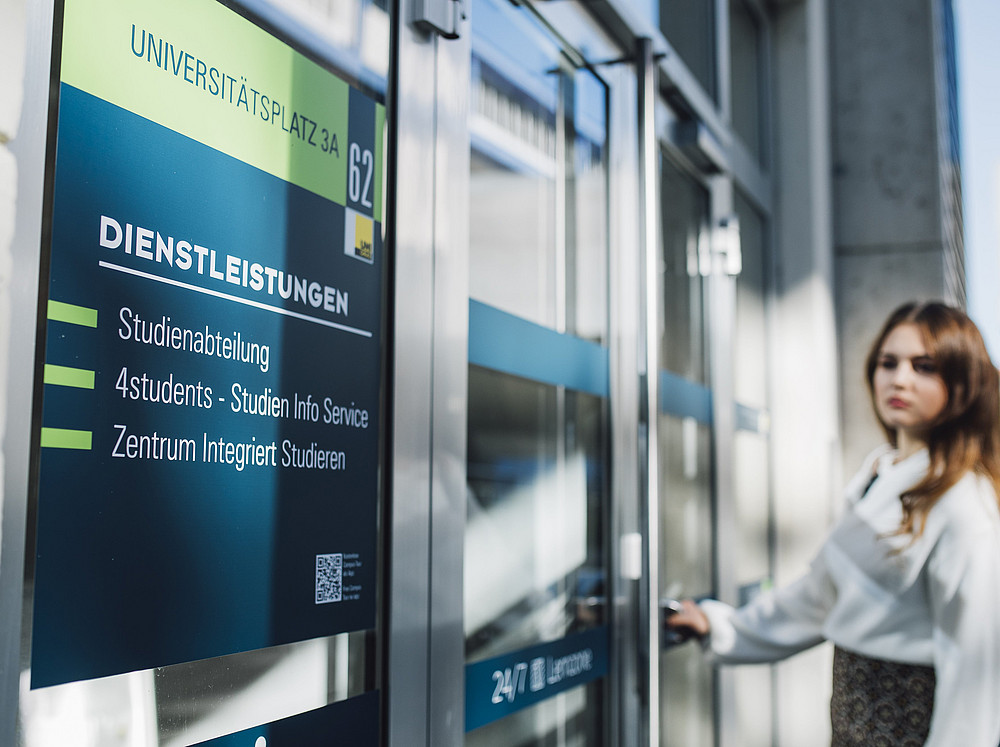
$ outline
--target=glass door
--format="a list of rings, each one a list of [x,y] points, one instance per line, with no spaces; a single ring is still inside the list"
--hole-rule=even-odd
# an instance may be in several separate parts
[[[661,210],[661,257],[659,338],[660,364],[659,376],[658,455],[659,490],[660,550],[658,575],[660,599],[698,598],[715,593],[712,419],[712,396],[708,383],[707,277],[711,271],[710,238],[711,194],[693,172],[686,171],[665,153],[660,154]],[[664,747],[709,747],[715,743],[713,675],[696,646],[665,646],[660,657],[660,744]]]
[[[529,9],[494,0],[476,0],[472,5],[472,61],[470,199],[470,266],[467,524],[465,534],[466,745],[596,745],[608,743],[608,615],[609,426],[607,249],[607,89],[599,77],[579,64]]]
[[[767,262],[766,224],[762,215],[739,191],[734,191],[734,208],[739,221],[742,257],[742,271],[735,283],[736,304],[733,360],[736,419],[733,441],[733,537],[732,560],[739,604],[745,603],[758,593],[770,587],[773,570],[774,533],[771,488],[770,399],[767,382],[769,366],[768,301],[770,274]],[[772,665],[732,667],[735,683],[735,728],[747,746],[772,744],[775,702],[773,698],[774,672]]]

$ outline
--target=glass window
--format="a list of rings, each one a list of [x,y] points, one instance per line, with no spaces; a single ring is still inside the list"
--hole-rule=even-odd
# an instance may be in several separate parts
[[[716,57],[716,17],[714,0],[660,0],[660,27],[669,42],[711,98],[717,101],[718,91],[716,75],[717,66]]]
[[[756,583],[770,575],[769,544],[770,507],[767,376],[768,372],[768,342],[766,316],[765,223],[760,215],[738,191],[735,195],[735,206],[739,220],[744,269],[736,281],[736,314],[734,344],[734,388],[738,407],[750,416],[737,433],[734,445],[734,495],[737,514],[736,529],[735,566],[738,584]]]
[[[470,297],[488,308],[497,325],[487,336],[472,316],[469,344],[489,345],[527,321],[542,327],[541,337],[553,343],[535,345],[517,337],[516,355],[558,362],[564,369],[543,383],[518,376],[526,367],[492,358],[488,367],[470,364],[468,400],[468,480],[464,601],[467,672],[507,656],[541,657],[538,647],[606,631],[605,595],[609,496],[608,398],[600,393],[576,392],[558,346],[575,337],[604,346],[608,330],[607,88],[590,70],[576,69],[529,10],[494,0],[476,0],[473,10],[470,207]],[[606,676],[473,727],[466,735],[467,745],[596,745],[606,743]]]
[[[662,155],[661,160],[662,279],[663,314],[661,324],[660,364],[663,369],[698,383],[706,383],[703,307],[703,274],[709,270],[709,194],[701,185],[685,174],[666,157]]]
[[[771,575],[770,546],[770,443],[766,434],[744,431],[735,433],[733,449],[733,472],[735,544],[733,555],[733,564],[742,602],[747,601],[769,584]],[[772,745],[773,674],[771,665],[733,667],[732,675],[737,685],[733,691],[736,723],[741,745],[751,747]]]
[[[608,181],[606,136],[607,108],[607,91],[603,83],[588,72],[580,71],[574,77],[574,115],[571,129],[573,149],[567,156],[567,190],[568,230],[566,259],[568,266],[569,287],[567,292],[568,320],[567,331],[579,337],[596,342],[607,343],[608,274],[607,270],[608,212],[604,207],[608,202]]]
[[[472,119],[470,126],[473,142],[470,185],[470,297],[543,325],[557,326],[556,289],[556,110],[558,103],[558,76],[546,73],[554,59],[542,56],[531,76],[525,71],[519,78],[519,87],[499,72],[500,64],[477,56],[473,61]],[[536,95],[543,94],[547,107],[540,104],[526,89],[530,85]]]
[[[558,639],[606,624],[602,598],[605,585],[605,511],[607,499],[605,400],[473,366],[469,378],[468,509],[465,550],[465,616],[467,661],[471,663]],[[603,689],[600,683],[571,691],[468,733],[467,745],[600,744],[603,731]],[[546,742],[557,728],[566,735],[567,742]]]
[[[734,360],[735,372],[735,395],[737,402],[756,408],[765,408],[767,404],[766,372],[767,368],[766,293],[765,220],[739,191],[734,194],[735,211],[739,221],[742,258],[742,270],[736,281],[736,326]]]
[[[514,13],[489,0],[483,0],[475,5],[472,67],[470,217],[470,297],[542,325],[601,343],[607,338],[607,203],[606,86],[588,70],[573,70],[561,50],[526,13]]]
[[[706,595],[713,590],[711,487],[711,428],[692,419],[662,415],[659,421],[661,521],[661,546],[663,550],[660,578],[665,580],[663,592],[668,597]]]
[[[730,67],[732,126],[743,142],[760,163],[764,161],[764,132],[762,124],[761,85],[762,63],[762,34],[760,22],[756,14],[744,0],[730,0]]]
[[[661,565],[659,571],[662,598],[676,598],[711,594],[713,587],[713,539],[711,461],[711,428],[692,419],[660,415],[658,425],[660,480]],[[705,665],[701,652],[695,646],[680,646],[663,651],[660,670],[661,745],[665,747],[708,747],[713,744],[713,682],[711,668]]]
[[[734,386],[738,407],[753,415],[735,435],[733,447],[735,530],[733,556],[736,579],[745,602],[768,583],[772,572],[771,553],[770,447],[767,410],[768,341],[766,317],[767,278],[766,221],[738,191],[734,197],[735,210],[739,219],[743,266],[736,282],[736,312],[734,346]],[[770,745],[772,732],[772,670],[769,665],[737,668],[733,675],[737,684],[734,690],[737,728],[743,745]]]
[[[684,391],[661,390],[661,413],[658,418],[660,549],[660,596],[667,598],[696,597],[713,593],[712,435],[709,406],[697,417],[676,415],[686,404],[672,400],[678,397],[688,400],[696,390],[708,397],[705,341],[704,276],[708,271],[709,194],[698,181],[683,172],[665,156],[661,158],[662,286],[663,309],[660,348],[661,368],[694,387]],[[661,659],[660,674],[661,746],[707,747],[714,744],[713,676],[696,647],[682,646],[664,650]]]

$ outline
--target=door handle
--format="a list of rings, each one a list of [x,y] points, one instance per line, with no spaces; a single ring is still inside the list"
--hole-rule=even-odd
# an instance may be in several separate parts
[[[663,649],[668,649],[684,643],[693,638],[699,638],[697,632],[689,626],[672,627],[667,625],[669,618],[683,610],[683,605],[679,600],[668,598],[659,600],[661,629],[661,644]]]

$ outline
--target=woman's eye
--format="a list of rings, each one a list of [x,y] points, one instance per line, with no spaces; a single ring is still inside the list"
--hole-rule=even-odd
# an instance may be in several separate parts
[[[915,371],[921,374],[930,375],[937,373],[936,365],[931,361],[915,361],[913,365]]]
[[[891,358],[883,358],[878,361],[878,367],[888,370],[894,370],[896,366],[896,360]]]

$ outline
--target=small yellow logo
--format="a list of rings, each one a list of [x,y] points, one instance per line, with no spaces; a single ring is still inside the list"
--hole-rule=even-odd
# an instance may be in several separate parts
[[[370,219],[360,214],[355,214],[355,229],[354,250],[355,256],[369,261],[373,261],[373,221]]]

